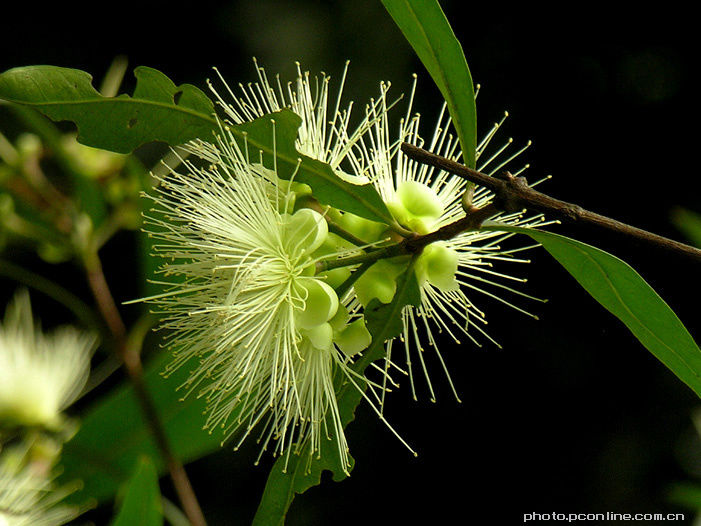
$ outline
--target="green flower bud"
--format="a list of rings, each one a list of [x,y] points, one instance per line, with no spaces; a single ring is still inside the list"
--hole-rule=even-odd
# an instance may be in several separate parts
[[[333,350],[333,330],[329,323],[323,323],[311,328],[300,330],[301,335],[309,340],[313,347],[329,352]]]
[[[344,329],[350,317],[347,307],[340,302],[336,313],[329,321],[329,323],[335,332]]]
[[[311,329],[327,322],[336,314],[339,304],[338,298],[335,291],[326,283],[317,279],[303,279],[296,284],[298,297],[304,300],[304,309],[299,309],[297,313],[296,320],[299,327],[303,329]]]
[[[423,252],[417,262],[416,271],[417,278],[420,283],[427,281],[434,286],[445,292],[459,289],[459,285],[455,277],[458,267],[458,253],[441,243],[434,243],[424,248]]]
[[[414,181],[402,181],[397,186],[396,194],[398,201],[387,205],[397,221],[417,232],[424,234],[431,231],[431,226],[440,218],[444,211],[443,204],[435,192],[424,184]]]
[[[372,341],[372,337],[365,324],[364,318],[360,318],[349,324],[341,330],[334,333],[334,342],[341,351],[349,357],[351,357],[367,348]]]
[[[326,220],[317,212],[308,208],[302,208],[290,216],[286,214],[285,233],[286,248],[293,253],[301,249],[309,253],[320,247],[328,235],[328,226]]]
[[[337,217],[336,222],[343,229],[353,234],[358,238],[369,243],[381,240],[387,227],[385,224],[369,220],[347,212]]]
[[[402,265],[386,260],[379,260],[374,264],[355,282],[354,287],[357,297],[363,306],[367,306],[372,299],[376,298],[383,303],[390,303],[396,291],[396,277],[405,269]]]

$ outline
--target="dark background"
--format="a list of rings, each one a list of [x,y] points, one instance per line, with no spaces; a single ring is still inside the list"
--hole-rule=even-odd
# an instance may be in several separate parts
[[[439,401],[431,404],[424,389],[418,402],[411,401],[408,388],[391,395],[386,417],[420,455],[414,459],[364,405],[347,431],[356,466],[350,478],[338,484],[329,480],[296,499],[289,514],[288,525],[466,523],[490,517],[508,523],[522,523],[524,513],[636,513],[687,512],[686,524],[691,524],[692,513],[667,499],[671,483],[694,480],[701,471],[701,443],[692,427],[692,412],[699,407],[696,396],[632,337],[621,323],[590,298],[543,250],[531,251],[532,264],[504,268],[529,279],[523,289],[549,303],[518,302],[539,316],[537,322],[486,298],[475,300],[487,312],[489,333],[503,345],[442,347],[463,403],[455,403],[437,363],[431,363]],[[464,48],[475,82],[483,86],[478,99],[479,129],[483,132],[508,109],[511,116],[503,136],[534,143],[526,155],[531,180],[553,175],[539,190],[654,232],[684,240],[669,220],[676,205],[701,212],[699,176],[695,166],[698,143],[697,39],[690,10],[669,2],[647,11],[632,3],[588,4],[565,8],[474,6],[456,0],[441,2]],[[202,87],[216,65],[232,84],[256,80],[252,55],[271,73],[293,80],[296,59],[310,72],[324,71],[339,79],[345,60],[352,60],[345,98],[361,106],[378,92],[379,80],[391,80],[395,96],[408,90],[414,71],[420,76],[416,108],[423,114],[427,133],[441,103],[437,91],[379,1],[302,1],[262,0],[176,4],[160,1],[85,6],[28,8],[21,20],[6,16],[0,24],[0,70],[28,64],[50,64],[83,69],[100,79],[116,55],[127,55],[131,69],[143,64],[163,71],[177,84],[188,82]],[[252,442],[236,455],[226,450],[187,467],[211,525],[247,524],[252,519],[266,480],[270,459],[253,467],[257,446]],[[631,263],[671,306],[699,342],[697,265],[604,235],[562,225],[556,231],[599,246]],[[116,281],[123,263],[116,257],[105,261],[106,271]]]

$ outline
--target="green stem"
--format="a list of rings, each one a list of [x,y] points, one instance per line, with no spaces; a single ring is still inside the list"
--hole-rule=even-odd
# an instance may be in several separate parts
[[[423,235],[415,235],[400,242],[355,256],[340,258],[333,260],[317,262],[317,274],[326,271],[347,266],[368,265],[380,260],[420,253],[426,246],[437,241],[443,241],[448,240],[466,231],[479,229],[485,221],[501,211],[495,204],[491,203],[481,208],[470,207],[466,212],[466,216],[433,232]]]

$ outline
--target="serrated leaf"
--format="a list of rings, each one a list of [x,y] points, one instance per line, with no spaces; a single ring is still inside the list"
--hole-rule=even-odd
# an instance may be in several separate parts
[[[463,151],[464,163],[474,169],[476,160],[476,113],[473,81],[462,48],[437,0],[382,0],[384,5],[424,65],[438,87],[446,102]]]
[[[633,268],[618,258],[599,249],[572,239],[552,233],[526,228],[492,224],[485,224],[485,229],[526,234],[538,242],[603,306],[622,321],[641,343],[694,391],[697,395],[701,397],[701,350],[677,316],[667,304]]]
[[[36,108],[55,121],[69,120],[78,126],[78,140],[83,144],[125,154],[144,144],[160,140],[174,147],[195,139],[213,142],[213,135],[222,131],[211,101],[200,89],[188,84],[177,86],[163,73],[143,66],[135,69],[137,83],[133,96],[103,97],[92,85],[92,76],[79,70],[49,66],[31,66],[12,69],[0,74],[0,98]],[[327,164],[301,154],[296,150],[295,143],[301,118],[290,110],[284,110],[228,129],[243,151],[248,151],[252,162],[260,160],[270,169],[276,168],[280,177],[307,184],[313,189],[314,195],[321,203],[350,212],[370,220],[393,224],[394,220],[373,184],[356,185],[339,177]]]
[[[117,516],[111,526],[161,526],[163,522],[163,517],[157,471],[150,457],[141,457],[137,462],[127,487],[125,495]]]
[[[50,66],[28,66],[12,69],[0,74],[0,98],[16,103],[34,107],[55,121],[73,121],[78,127],[78,140],[83,144],[120,153],[129,153],[139,146],[154,141],[162,141],[172,145],[182,144],[196,138],[210,140],[213,132],[218,130],[213,104],[203,92],[194,86],[187,84],[176,86],[168,77],[154,69],[142,66],[135,69],[137,85],[133,96],[103,97],[92,85],[92,76],[80,70]]]

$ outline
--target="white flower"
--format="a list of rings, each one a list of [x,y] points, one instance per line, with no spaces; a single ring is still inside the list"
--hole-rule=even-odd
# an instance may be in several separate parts
[[[85,511],[85,506],[73,506],[58,504],[61,500],[77,489],[78,485],[57,486],[54,482],[54,476],[42,462],[30,461],[25,451],[19,451],[20,448],[4,448],[0,454],[0,526],[59,526],[67,523],[77,517]]]
[[[74,401],[84,386],[89,372],[90,359],[95,343],[95,337],[71,327],[60,327],[50,334],[45,334],[34,322],[28,293],[24,291],[17,294],[7,309],[4,321],[0,326],[0,427],[17,425],[56,428],[63,420],[62,411]]]
[[[237,96],[220,74],[220,79],[228,95],[228,100],[221,96],[210,83],[210,88],[232,124],[244,123],[288,107],[301,118],[296,147],[300,153],[329,164],[340,177],[357,184],[370,182],[364,175],[365,167],[361,165],[365,157],[362,151],[357,150],[361,137],[370,131],[376,117],[368,118],[368,113],[354,128],[350,128],[353,106],[352,102],[342,109],[341,103],[348,66],[348,62],[339,85],[335,103],[329,101],[330,76],[322,74],[320,79],[314,79],[297,64],[297,77],[295,81],[283,85],[277,75],[275,85],[271,84],[263,68],[258,66],[254,59],[258,75],[258,82],[245,85],[239,84],[240,92]]]
[[[151,235],[159,241],[154,250],[166,260],[161,272],[167,277],[165,293],[149,299],[157,304],[165,315],[162,326],[172,330],[168,341],[175,354],[170,371],[194,360],[195,367],[185,385],[207,399],[206,429],[222,428],[226,438],[241,430],[237,448],[255,426],[261,425],[263,450],[274,441],[276,454],[299,452],[309,445],[309,460],[320,452],[322,439],[331,439],[345,471],[349,468],[348,450],[333,383],[334,373],[340,369],[347,382],[357,383],[346,354],[355,354],[359,338],[349,337],[346,313],[326,276],[315,275],[317,260],[329,252],[335,255],[337,241],[329,233],[325,217],[309,208],[294,209],[296,183],[279,180],[274,172],[251,162],[225,130],[216,145],[200,142],[189,144],[188,153],[206,161],[205,169],[184,160],[185,174],[172,171],[162,179],[154,199],[155,209],[150,215]]]
[[[404,331],[402,337],[412,392],[416,398],[412,367],[412,356],[417,356],[427,381],[432,400],[435,396],[422,351],[425,342],[435,349],[456,398],[457,394],[438,346],[437,333],[445,333],[458,344],[463,335],[478,345],[480,335],[497,344],[481,326],[486,323],[483,311],[475,303],[475,295],[485,295],[502,302],[519,311],[531,315],[500,295],[501,291],[529,297],[503,282],[524,281],[493,269],[492,261],[527,262],[512,255],[531,247],[501,248],[500,244],[513,234],[490,231],[467,231],[447,241],[434,243],[425,248],[416,265],[416,274],[420,286],[421,304],[418,308],[406,307],[403,312]],[[385,103],[368,108],[367,121],[374,123],[372,132],[361,137],[367,157],[364,163],[368,168],[366,175],[371,179],[399,223],[420,234],[432,232],[463,217],[465,213],[461,202],[467,185],[465,180],[441,170],[409,160],[400,149],[401,142],[408,142],[442,156],[460,161],[462,156],[457,139],[451,135],[449,117],[444,106],[432,137],[426,142],[419,133],[420,115],[411,115],[415,84],[406,116],[400,123],[399,138],[392,140]],[[500,171],[526,148],[508,155],[511,140],[484,159],[490,142],[504,120],[497,123],[477,148],[478,170],[492,175]],[[507,225],[530,226],[546,224],[541,215],[525,218],[520,214],[501,214],[491,220]],[[491,201],[493,194],[480,186],[473,197],[473,205],[479,208]],[[362,299],[368,282],[375,277],[370,274],[356,281],[356,291]],[[391,360],[395,342],[387,343],[387,364]],[[387,268],[382,270],[385,276],[391,276],[391,270]],[[512,174],[521,173],[527,166]]]

